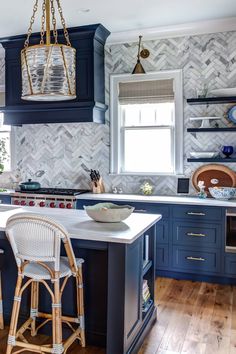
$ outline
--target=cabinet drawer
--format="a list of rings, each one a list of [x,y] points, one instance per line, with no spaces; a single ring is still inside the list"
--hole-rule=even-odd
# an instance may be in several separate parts
[[[175,218],[179,218],[190,219],[200,221],[215,220],[219,222],[221,222],[222,214],[222,209],[217,207],[211,207],[195,206],[188,205],[184,206],[177,206],[173,208],[173,215]]]
[[[227,254],[225,257],[225,265],[224,263],[225,269],[225,273],[228,275],[236,277],[236,254]]]
[[[169,222],[166,220],[160,220],[156,225],[156,241],[158,246],[158,243],[167,244],[169,240]]]
[[[157,270],[163,268],[168,268],[169,264],[169,249],[168,245],[164,245],[158,244],[156,248],[156,268]]]
[[[156,214],[161,214],[163,218],[164,217],[168,217],[169,215],[169,207],[167,206],[162,205],[153,203],[142,203],[138,202],[138,203],[134,202],[124,201],[119,201],[113,200],[115,201],[103,200],[93,200],[87,199],[89,200],[83,199],[78,199],[76,203],[76,208],[79,209],[83,209],[84,204],[85,205],[94,205],[98,203],[102,203],[109,202],[114,203],[118,205],[122,205],[127,204],[132,206],[135,207],[135,212],[145,213]]]
[[[218,249],[213,251],[209,250],[194,250],[190,247],[186,247],[174,246],[173,249],[173,266],[183,271],[188,271],[202,273],[215,273],[219,272],[220,268],[220,253]]]
[[[194,245],[198,247],[220,247],[221,243],[221,229],[220,225],[206,224],[202,224],[198,225],[197,223],[193,223],[175,222],[173,226],[173,243],[183,245]]]

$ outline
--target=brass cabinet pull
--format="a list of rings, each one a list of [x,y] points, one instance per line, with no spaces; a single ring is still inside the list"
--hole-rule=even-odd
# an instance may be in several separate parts
[[[194,233],[191,232],[187,233],[187,236],[198,237],[206,237],[206,234],[198,233]]]
[[[200,261],[205,261],[205,259],[200,257],[195,257],[190,256],[186,257],[187,260]]]
[[[144,213],[148,211],[144,209],[137,210],[136,208],[135,211],[136,212]]]
[[[207,214],[200,212],[187,212],[188,215],[202,216],[205,216]]]

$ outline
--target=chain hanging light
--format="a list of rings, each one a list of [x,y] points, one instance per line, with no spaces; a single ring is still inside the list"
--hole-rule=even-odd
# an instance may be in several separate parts
[[[36,0],[33,10],[33,14],[31,18],[27,37],[25,43],[24,48],[21,52],[22,80],[22,99],[32,101],[58,101],[71,100],[76,98],[76,86],[75,82],[76,76],[75,68],[76,54],[76,50],[72,48],[62,11],[60,0],[56,0],[57,6],[64,32],[66,44],[59,44],[56,23],[54,0],[43,0],[42,7],[41,30],[41,39],[39,44],[30,46],[29,42],[36,13],[38,9],[38,0]],[[50,17],[52,17],[52,23],[54,43],[51,43],[51,35],[50,28],[51,22]],[[46,44],[45,41],[45,23],[46,25]]]

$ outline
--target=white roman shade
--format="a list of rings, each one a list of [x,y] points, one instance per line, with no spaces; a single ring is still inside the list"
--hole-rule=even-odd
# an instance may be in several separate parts
[[[125,104],[133,104],[154,103],[158,103],[169,102],[174,101],[173,79],[166,79],[162,80],[153,80],[141,81],[123,82],[119,83],[119,103],[124,105]]]

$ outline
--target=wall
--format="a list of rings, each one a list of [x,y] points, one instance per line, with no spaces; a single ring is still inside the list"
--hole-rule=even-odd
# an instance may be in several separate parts
[[[105,181],[106,189],[110,190],[113,186],[121,186],[125,192],[138,192],[140,184],[145,180],[150,180],[155,186],[155,193],[162,194],[174,194],[176,190],[177,177],[162,177],[142,178],[135,176],[120,177],[116,176],[109,176],[109,110],[106,117],[107,125],[86,124],[40,125],[35,126],[31,125],[13,128],[16,138],[15,148],[17,153],[16,169],[13,173],[0,176],[0,184],[9,186],[16,180],[31,178],[39,180],[43,186],[88,187],[88,169],[93,168],[100,169]],[[209,89],[235,86],[236,80],[236,32],[222,33],[157,40],[144,42],[144,46],[150,50],[151,56],[142,63],[147,71],[153,71],[179,69],[183,69],[184,87],[184,175],[189,177],[195,169],[203,164],[185,162],[189,151],[218,150],[224,144],[236,146],[235,133],[225,134],[220,133],[214,134],[191,134],[186,132],[186,128],[191,125],[187,119],[191,116],[213,115],[223,117],[219,125],[230,125],[225,116],[229,106],[225,105],[199,106],[187,106],[186,98],[196,96],[196,90],[200,90],[205,83]],[[114,73],[130,73],[134,66],[137,53],[137,43],[132,44],[112,45],[106,47],[106,100],[109,105],[109,74]],[[236,170],[236,163],[227,165]],[[155,151],[153,151],[153,158],[155,158]]]

